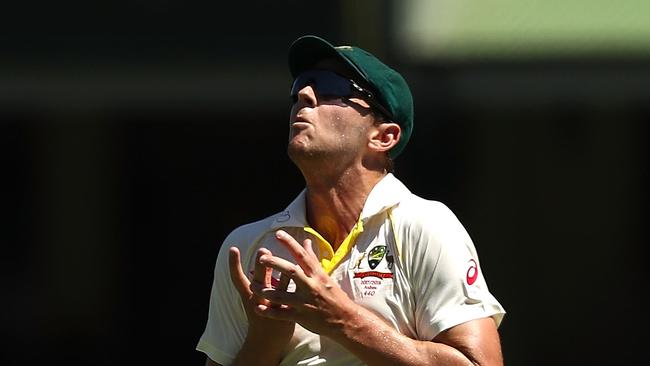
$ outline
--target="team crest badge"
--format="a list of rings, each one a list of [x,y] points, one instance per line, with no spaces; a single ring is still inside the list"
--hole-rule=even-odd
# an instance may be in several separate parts
[[[375,269],[379,264],[382,260],[386,254],[387,248],[384,244],[383,246],[377,246],[375,247],[369,252],[368,257],[368,263],[371,269]]]

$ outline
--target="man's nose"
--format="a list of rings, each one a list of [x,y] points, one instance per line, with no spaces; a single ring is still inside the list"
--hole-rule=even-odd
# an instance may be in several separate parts
[[[315,90],[312,85],[307,85],[299,90],[297,94],[297,99],[296,103],[300,106],[316,107],[317,103],[317,99]]]

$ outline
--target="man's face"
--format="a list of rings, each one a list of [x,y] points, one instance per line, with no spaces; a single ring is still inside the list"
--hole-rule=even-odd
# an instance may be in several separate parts
[[[318,86],[312,83],[306,85],[298,90],[292,106],[289,120],[290,126],[288,149],[289,155],[295,163],[299,165],[303,162],[319,160],[331,162],[335,164],[345,164],[360,156],[365,150],[368,143],[369,129],[373,126],[374,117],[367,102],[356,95],[346,98],[320,94]],[[313,69],[333,71],[341,75],[345,75],[346,70],[333,60],[327,60],[316,65]]]

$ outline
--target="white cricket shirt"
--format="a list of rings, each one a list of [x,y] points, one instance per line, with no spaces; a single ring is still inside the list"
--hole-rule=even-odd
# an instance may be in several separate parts
[[[225,365],[230,364],[243,344],[248,327],[247,318],[239,296],[230,279],[228,264],[228,247],[237,246],[242,254],[243,267],[252,274],[256,250],[262,247],[269,249],[273,254],[295,262],[289,253],[275,238],[275,231],[282,228],[300,242],[310,237],[323,266],[344,291],[357,303],[371,310],[384,319],[401,333],[418,340],[431,340],[441,331],[468,321],[485,317],[493,317],[499,326],[505,312],[503,308],[489,291],[483,275],[475,248],[467,232],[453,213],[442,203],[423,199],[413,194],[392,174],[388,174],[372,190],[364,206],[357,226],[336,253],[307,223],[305,213],[305,195],[304,191],[283,211],[260,221],[239,227],[228,236],[221,247],[216,264],[207,324],[196,349],[203,352],[216,362]],[[321,337],[297,325],[281,365],[363,365],[361,361],[327,337]]]

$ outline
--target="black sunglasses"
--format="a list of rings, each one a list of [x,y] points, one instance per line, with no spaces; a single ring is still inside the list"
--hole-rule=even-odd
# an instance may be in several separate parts
[[[361,94],[370,105],[378,110],[385,117],[392,121],[392,116],[374,97],[370,91],[358,85],[354,80],[346,78],[334,72],[326,70],[311,70],[302,73],[297,76],[293,82],[290,94],[292,100],[295,104],[298,98],[297,95],[300,90],[309,85],[313,87],[320,96],[329,97],[339,97],[348,98],[352,97],[355,92]]]

